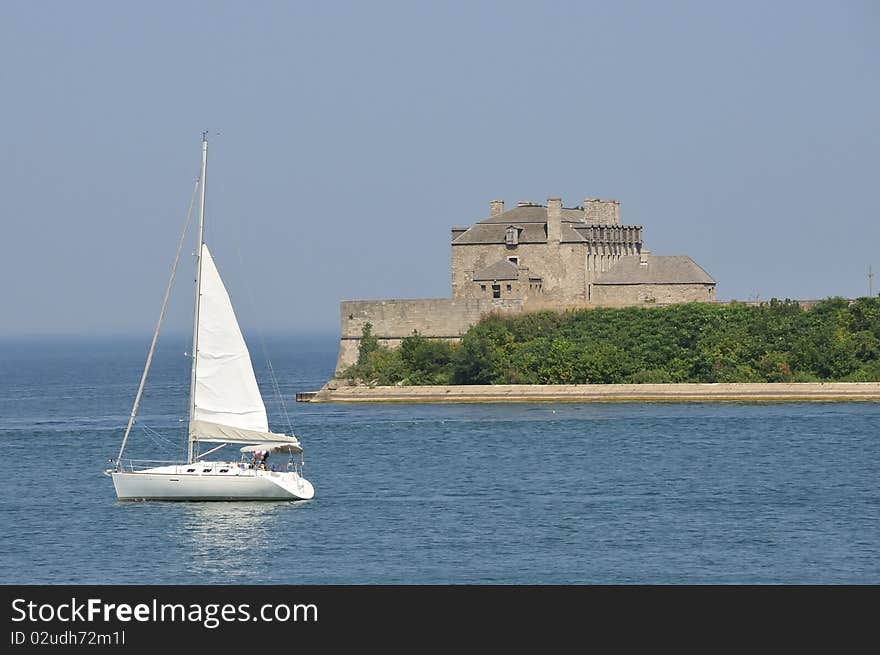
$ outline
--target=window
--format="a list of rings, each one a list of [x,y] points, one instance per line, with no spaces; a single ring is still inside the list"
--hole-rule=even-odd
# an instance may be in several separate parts
[[[493,284],[492,286],[492,290],[493,298],[497,298],[496,299],[501,297],[501,288],[499,284]]]
[[[203,468],[203,473],[207,473],[211,472],[211,469],[209,468],[205,468],[204,470]]]
[[[486,291],[486,286],[485,284],[482,284],[480,285],[481,291]]]
[[[516,246],[518,243],[518,229],[514,226],[509,226],[506,230],[505,241],[508,246]]]
[[[186,470],[188,471],[186,472],[190,473],[195,472],[195,470],[194,468],[190,468]]]
[[[518,265],[520,259],[516,256],[508,256],[507,259],[509,262],[515,265]]]
[[[511,284],[507,284],[506,286],[506,290],[509,291],[513,290],[512,289]]]

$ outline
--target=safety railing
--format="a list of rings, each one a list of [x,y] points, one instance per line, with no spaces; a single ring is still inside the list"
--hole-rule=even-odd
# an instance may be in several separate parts
[[[121,468],[128,471],[135,472],[157,467],[180,464],[180,461],[150,460],[141,460],[129,459],[123,461]]]

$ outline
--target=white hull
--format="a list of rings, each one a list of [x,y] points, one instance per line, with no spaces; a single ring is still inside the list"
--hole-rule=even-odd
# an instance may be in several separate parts
[[[281,472],[247,469],[237,464],[224,464],[219,466],[213,462],[211,466],[200,464],[165,466],[138,471],[120,471],[111,473],[118,500],[222,501],[271,500],[307,500],[314,497],[314,489],[311,483],[294,472]]]

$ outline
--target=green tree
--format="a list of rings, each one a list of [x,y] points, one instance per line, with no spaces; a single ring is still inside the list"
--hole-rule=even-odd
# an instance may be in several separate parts
[[[796,301],[775,299],[758,305],[733,302],[727,305],[693,303],[662,307],[601,308],[558,312],[541,312],[511,316],[489,315],[468,330],[457,346],[415,334],[404,339],[400,348],[392,351],[381,346],[368,325],[364,326],[357,363],[347,374],[360,379],[396,384],[489,384],[663,382],[729,382],[847,380],[880,381],[880,298],[861,298],[854,301],[831,297],[806,310]]]
[[[453,356],[452,370],[455,384],[490,384],[503,382],[502,373],[505,357],[505,350],[515,342],[509,327],[510,319],[496,315],[489,315],[468,330],[462,338]]]
[[[451,344],[444,341],[428,339],[422,336],[417,331],[411,336],[403,339],[400,348],[400,358],[406,370],[406,380],[411,384],[447,384],[451,382],[453,377],[452,362],[454,349]]]
[[[371,354],[379,349],[380,345],[378,340],[372,333],[372,324],[368,322],[362,327],[362,333],[359,345],[359,353],[357,365],[362,366],[366,365]]]

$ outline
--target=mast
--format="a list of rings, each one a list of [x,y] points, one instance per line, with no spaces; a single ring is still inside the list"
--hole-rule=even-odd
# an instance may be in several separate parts
[[[190,401],[189,424],[194,420],[198,343],[199,313],[201,290],[201,272],[205,208],[206,186],[207,150],[208,145],[207,138],[207,132],[202,132],[202,154],[200,178],[200,201],[198,235],[195,288],[194,319],[193,324],[191,381],[190,388]],[[188,428],[187,455],[187,463],[192,463],[193,457],[194,440],[189,434]]]

